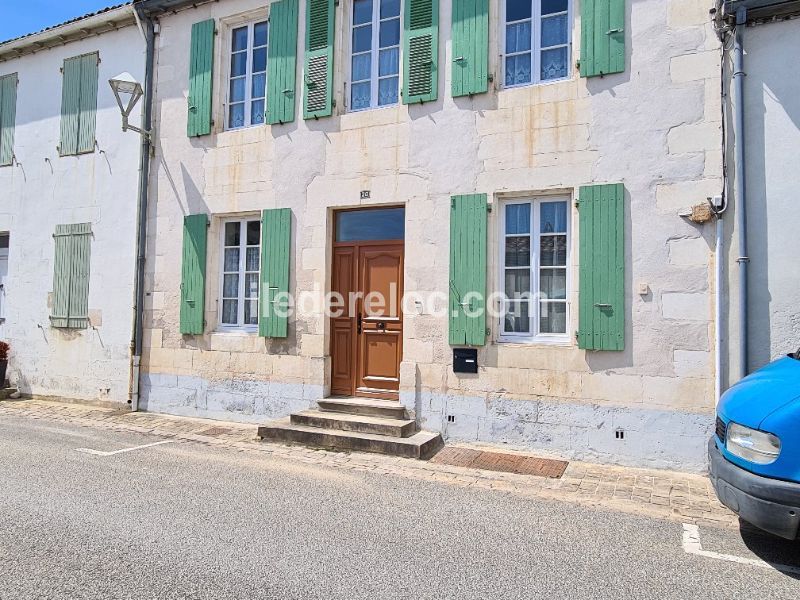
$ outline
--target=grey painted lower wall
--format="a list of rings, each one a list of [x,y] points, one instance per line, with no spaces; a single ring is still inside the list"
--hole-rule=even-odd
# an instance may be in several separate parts
[[[187,416],[243,422],[262,423],[266,420],[280,418],[295,412],[309,409],[323,394],[323,388],[317,385],[241,380],[210,381],[200,377],[163,374],[148,374],[143,376],[141,389],[142,397],[140,403],[141,410]]]
[[[705,414],[542,400],[490,399],[421,392],[416,402],[418,419],[422,428],[441,432],[445,440],[505,444],[518,449],[546,451],[569,459],[608,463],[630,466],[700,472],[705,472],[707,467],[707,442],[713,431],[714,416]],[[624,430],[624,439],[617,439],[617,429]]]

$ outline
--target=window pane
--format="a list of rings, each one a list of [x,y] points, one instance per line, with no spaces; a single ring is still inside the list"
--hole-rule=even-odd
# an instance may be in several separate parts
[[[510,333],[530,333],[529,302],[507,302],[504,318],[504,331]]]
[[[257,313],[258,301],[256,300],[248,300],[244,302],[244,325],[258,325],[258,311]]]
[[[367,80],[370,78],[371,58],[371,53],[367,53],[353,56],[352,61],[352,73],[351,77],[352,81],[358,81]]]
[[[263,99],[252,102],[251,109],[251,125],[256,125],[263,124],[265,119],[265,101]]]
[[[541,210],[540,214],[541,220],[541,233],[559,233],[566,232],[567,228],[567,202],[545,202],[541,204]]]
[[[354,5],[354,13],[353,24],[359,24],[371,22],[372,18],[372,0],[355,0]]]
[[[541,40],[541,46],[546,47],[564,44],[568,43],[568,23],[567,14],[558,16],[546,18],[542,20]]]
[[[234,103],[244,101],[245,97],[246,89],[246,78],[238,78],[230,81],[230,91],[229,102]]]
[[[394,75],[399,73],[399,47],[387,50],[381,50],[379,54],[379,75],[381,76]]]
[[[506,85],[509,86],[531,83],[531,54],[523,54],[507,58],[506,63]]]
[[[259,273],[254,273],[245,275],[245,283],[244,298],[258,298],[259,284]]]
[[[379,80],[379,93],[378,104],[381,106],[396,104],[398,100],[399,79],[397,76]]]
[[[540,264],[543,266],[566,266],[567,262],[567,240],[566,236],[547,236],[540,239]]]
[[[508,298],[520,298],[524,294],[530,294],[530,269],[506,269],[505,293]]]
[[[230,222],[225,224],[225,246],[238,246],[240,243],[240,226],[238,222]]]
[[[261,221],[248,221],[247,226],[247,245],[251,246],[260,244],[260,239]]]
[[[505,266],[509,267],[526,266],[530,266],[530,237],[510,237],[506,238],[506,247]]]
[[[228,274],[223,276],[223,298],[237,298],[239,289],[239,274]]]
[[[266,71],[267,55],[267,48],[260,48],[253,51],[253,72],[259,72]]]
[[[541,80],[547,80],[567,77],[567,63],[568,51],[566,47],[543,51],[541,55]]]
[[[542,14],[545,15],[560,12],[566,12],[568,9],[568,0],[542,0]]]
[[[260,255],[260,248],[256,247],[251,247],[246,249],[246,271],[259,271]]]
[[[247,56],[247,52],[239,52],[231,55],[231,77],[243,76],[246,74]]]
[[[540,305],[540,333],[547,334],[565,334],[567,331],[566,316],[567,308],[566,303],[550,303],[542,302]]]
[[[506,0],[506,21],[509,22],[531,18],[532,4],[531,0]]]
[[[242,27],[233,30],[232,35],[232,51],[234,52],[244,50],[248,47],[248,27]]]
[[[400,19],[393,19],[393,20],[382,22],[380,25],[380,31],[379,35],[380,47],[383,48],[398,45],[400,40]]]
[[[243,127],[245,123],[245,106],[242,102],[242,104],[231,105],[230,110],[229,121],[228,128],[236,128]]]
[[[405,212],[404,208],[391,208],[387,209],[373,209],[338,212],[336,216],[336,240],[340,242],[362,240],[385,240],[404,239],[404,230]]]
[[[372,26],[370,25],[365,26],[359,27],[353,30],[353,45],[352,52],[355,53],[371,50],[372,30]]]
[[[265,97],[266,89],[266,73],[262,73],[253,76],[252,83],[251,98],[261,98]]]
[[[387,18],[400,15],[400,0],[381,0],[380,17],[383,18]]]
[[[264,22],[255,24],[254,29],[254,46],[263,46],[267,45],[267,36],[268,26],[267,22]]]
[[[224,252],[224,272],[237,272],[239,268],[239,264],[240,250],[237,248],[226,248]]]
[[[368,81],[367,83],[352,84],[351,92],[352,96],[351,105],[353,109],[360,109],[370,107],[370,85]]]
[[[524,204],[510,204],[506,206],[506,234],[526,234],[530,233],[530,210],[531,206],[528,202]]]
[[[542,269],[540,272],[540,287],[541,299],[566,299],[566,269]]]
[[[228,325],[237,325],[238,300],[223,300],[222,323]]]
[[[527,51],[531,49],[531,21],[528,21],[506,26],[506,53],[513,53]]]

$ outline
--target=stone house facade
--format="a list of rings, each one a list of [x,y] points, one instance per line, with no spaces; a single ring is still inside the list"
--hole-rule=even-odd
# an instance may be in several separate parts
[[[427,430],[440,431],[446,439],[498,443],[585,459],[668,468],[703,469],[714,405],[712,228],[680,215],[722,191],[720,53],[705,0],[340,0],[226,0],[217,2],[146,0],[140,4],[158,23],[155,82],[156,145],[150,184],[142,396],[144,410],[262,423],[308,407],[332,394],[397,398]],[[372,320],[346,312],[344,321],[326,315],[323,299],[331,292],[398,290],[411,301]],[[271,312],[282,292],[298,301],[286,318]],[[480,292],[477,306],[498,307],[497,314],[473,316],[469,292]],[[531,291],[526,300],[497,300],[492,293]]]
[[[138,175],[140,137],[121,131],[119,109],[107,80],[126,70],[141,80],[144,68],[144,45],[130,4],[86,16],[0,45],[0,259],[2,335],[12,346],[8,375],[13,385],[26,395],[53,396],[126,405],[130,389]],[[140,118],[136,109],[130,119]]]

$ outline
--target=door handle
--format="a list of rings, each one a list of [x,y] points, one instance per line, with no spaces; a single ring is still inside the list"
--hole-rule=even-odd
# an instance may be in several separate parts
[[[359,336],[362,332],[362,314],[359,312],[357,316],[357,333]]]

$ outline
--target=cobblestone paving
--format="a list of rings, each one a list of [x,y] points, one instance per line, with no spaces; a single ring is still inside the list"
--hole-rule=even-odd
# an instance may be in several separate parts
[[[260,442],[256,436],[257,426],[244,424],[110,409],[58,401],[35,399],[36,400],[0,401],[0,415],[69,422],[81,426],[142,433],[228,448],[241,452],[266,454],[272,457],[339,469],[383,473],[465,487],[478,487],[519,496],[569,502],[694,524],[721,527],[738,527],[738,518],[719,503],[707,478],[700,475],[571,462],[560,479],[505,473],[364,453],[336,452]]]

